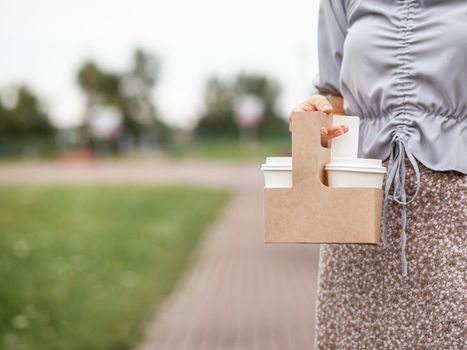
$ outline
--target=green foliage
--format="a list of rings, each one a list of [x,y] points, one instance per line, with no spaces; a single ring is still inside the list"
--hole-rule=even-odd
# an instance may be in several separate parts
[[[118,108],[123,116],[124,133],[129,134],[136,138],[151,139],[158,143],[167,143],[171,138],[172,130],[159,117],[153,102],[152,94],[159,77],[159,62],[157,57],[140,49],[134,51],[132,65],[128,71],[118,72],[112,72],[100,67],[93,61],[85,62],[79,69],[77,75],[77,81],[87,98],[87,104],[89,108],[98,105],[110,105]]]
[[[16,102],[9,108],[3,105],[0,99],[0,136],[19,137],[27,137],[36,135],[50,135],[54,133],[54,128],[51,123],[48,116],[42,108],[38,99],[34,94],[34,93],[24,86],[19,86],[13,90]]]
[[[25,86],[12,86],[6,88],[1,91],[1,96],[5,102],[0,99],[0,157],[15,157],[19,155],[24,156],[24,155],[36,157],[49,155],[53,153],[56,147],[55,136],[55,129],[37,97],[30,89]]]
[[[277,111],[277,101],[280,94],[280,87],[274,80],[264,75],[258,74],[249,74],[241,73],[233,81],[227,80],[222,80],[217,77],[212,77],[207,81],[204,94],[204,112],[201,114],[200,119],[195,131],[196,136],[201,139],[224,138],[234,138],[238,136],[238,127],[234,120],[234,105],[236,98],[247,95],[252,95],[257,97],[264,104],[264,109],[261,121],[257,127],[259,138],[270,137],[283,137],[287,136],[288,130],[287,124]]]
[[[87,96],[88,104],[102,103],[107,104],[118,105],[120,98],[119,86],[121,77],[116,73],[104,71],[93,62],[89,61],[84,63],[78,72],[78,81],[80,86]]]
[[[284,119],[280,117],[279,113],[277,111],[277,103],[280,93],[280,87],[274,80],[262,75],[250,75],[240,74],[236,80],[233,87],[238,96],[249,94],[258,96],[263,102],[265,107],[261,121],[258,127],[258,133],[260,137],[269,137],[288,136],[288,126]]]
[[[42,186],[2,187],[0,191],[0,291],[0,348],[32,350],[131,349],[142,333],[145,322],[151,317],[157,306],[173,288],[181,273],[190,263],[197,243],[206,227],[227,200],[227,193],[208,189],[187,187],[120,187],[78,186],[74,187]]]
[[[233,107],[235,94],[234,94],[231,85],[227,82],[223,81],[216,77],[211,77],[206,83],[204,100],[205,106],[205,111],[201,116],[195,131],[198,138],[206,139],[213,138],[233,138],[238,135],[238,131],[234,121],[234,112]]]
[[[140,81],[138,85],[142,87],[146,94],[154,85],[155,85],[159,77],[158,78],[160,67],[158,59],[154,56],[146,52],[141,49],[136,49],[133,55],[133,67],[129,75]]]

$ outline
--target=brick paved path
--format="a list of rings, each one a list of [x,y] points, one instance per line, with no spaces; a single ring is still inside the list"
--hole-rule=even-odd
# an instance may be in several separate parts
[[[234,194],[232,200],[211,228],[199,252],[197,262],[181,281],[175,291],[162,307],[152,323],[148,327],[146,337],[136,350],[228,350],[232,349],[241,350],[257,349],[262,350],[299,350],[312,349],[318,248],[314,246],[304,245],[265,245],[262,241],[262,179],[258,164],[208,164],[192,162],[172,162],[160,161],[144,161],[101,163],[88,166],[70,166],[54,164],[0,165],[0,182],[68,182],[143,183],[169,183],[186,182],[231,188]]]

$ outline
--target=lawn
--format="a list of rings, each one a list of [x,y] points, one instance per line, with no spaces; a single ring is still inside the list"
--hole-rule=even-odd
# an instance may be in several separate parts
[[[171,291],[184,269],[188,267],[195,256],[197,243],[208,225],[212,222],[228,198],[228,193],[211,189],[188,187],[98,186],[0,186],[0,349],[64,350],[83,349],[129,349],[141,337],[145,322],[150,319],[159,304]]]

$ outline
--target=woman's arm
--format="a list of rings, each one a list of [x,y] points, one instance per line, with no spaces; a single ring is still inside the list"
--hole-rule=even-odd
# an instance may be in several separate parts
[[[343,98],[342,96],[330,95],[329,98],[329,100],[332,106],[333,113],[335,114],[342,115],[346,115],[343,105]]]

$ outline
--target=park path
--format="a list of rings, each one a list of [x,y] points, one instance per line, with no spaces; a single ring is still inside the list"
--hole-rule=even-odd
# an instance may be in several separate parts
[[[262,177],[258,163],[208,163],[189,161],[149,160],[102,162],[86,165],[70,165],[55,163],[20,163],[0,164],[0,183],[141,183],[154,184],[187,183],[229,188],[234,195],[217,220],[211,227],[199,251],[195,264],[184,276],[175,290],[158,311],[154,319],[148,326],[145,339],[137,346],[136,350],[288,350],[302,350],[313,349],[313,337],[318,251],[318,247],[307,245],[265,245],[262,240]]]

